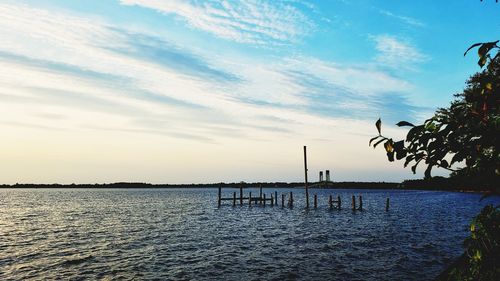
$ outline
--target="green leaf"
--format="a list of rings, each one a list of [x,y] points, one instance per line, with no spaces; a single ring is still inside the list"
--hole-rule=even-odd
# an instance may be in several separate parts
[[[418,165],[422,160],[424,158],[420,157],[421,158],[417,160],[416,158],[415,160],[416,162],[414,166],[411,167],[411,169],[414,174],[416,173],[416,169]],[[419,156],[418,153],[417,156]]]
[[[384,147],[387,153],[393,153],[394,151],[393,143],[392,139],[384,143]]]
[[[429,164],[426,169],[424,173],[425,178],[429,179],[430,177],[431,179],[431,172],[433,165],[431,164]]]
[[[496,40],[498,41],[484,43],[482,44],[481,45],[478,50],[478,55],[481,57],[485,57],[491,49],[493,49],[500,40]]]
[[[389,161],[392,162],[394,161],[394,151],[389,151],[391,152],[387,152],[387,156]]]
[[[486,90],[490,91],[494,88],[493,87],[491,82],[487,82],[489,83],[486,83],[485,88]]]
[[[466,50],[466,52],[464,54],[465,57],[468,52],[470,50],[475,47],[482,45],[484,43],[476,43],[472,45]]]
[[[417,161],[421,161],[423,158],[425,154],[423,153],[417,153],[415,156],[415,160]]]
[[[404,141],[402,140],[400,141],[398,141],[393,144],[394,150],[396,150],[398,152],[402,151],[404,148]]]
[[[456,154],[452,157],[451,164],[451,165],[456,162],[460,162],[464,159],[464,155],[462,153],[458,153]]]
[[[408,133],[406,137],[406,141],[412,142],[410,141],[412,141],[423,131],[424,127],[424,125],[418,125],[420,126],[416,126],[411,129],[410,130]]]
[[[414,175],[415,173],[416,175],[416,170],[418,163],[418,162],[413,166],[412,165],[411,169]]]
[[[478,50],[479,59],[478,64],[479,64],[481,68],[486,64],[488,56],[490,56],[487,54],[491,51],[490,50],[496,47],[499,40],[498,40],[494,42],[489,42],[481,44],[481,45]]]
[[[375,124],[378,131],[379,135],[381,135],[381,119],[379,118],[376,122]]]
[[[401,151],[403,152],[397,152],[396,155],[396,159],[399,160],[404,159],[402,158],[406,157],[407,153],[406,151]]]
[[[407,156],[405,161],[404,165],[405,169],[409,163],[415,158],[415,155],[412,154],[412,155]]]
[[[385,140],[386,140],[386,138],[382,138],[382,139],[376,142],[373,147],[376,148],[378,144],[379,144]]]
[[[430,132],[432,132],[436,130],[436,124],[435,126],[434,122],[430,122],[425,125],[425,129]]]
[[[371,138],[369,142],[369,146],[371,146],[371,143],[375,140],[381,136],[377,136],[372,138]]]
[[[402,158],[406,157],[407,153],[404,146],[404,141],[402,140],[400,141],[398,141],[393,144],[394,149],[396,157],[397,160],[401,160]]]
[[[478,62],[478,64],[481,68],[486,64],[487,60],[487,56],[483,56],[485,57],[480,57],[480,58]]]
[[[401,121],[396,124],[396,125],[400,127],[405,126],[415,127],[415,125],[413,125],[413,124],[406,121]]]

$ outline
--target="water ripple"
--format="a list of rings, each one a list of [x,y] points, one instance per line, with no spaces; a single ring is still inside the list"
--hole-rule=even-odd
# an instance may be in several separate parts
[[[302,192],[293,189],[296,205],[292,208],[225,205],[216,209],[216,189],[141,189],[137,190],[73,189],[0,189],[0,280],[52,279],[93,280],[299,280],[431,280],[462,252],[462,242],[466,235],[468,222],[485,204],[500,201],[494,197],[478,204],[479,195],[471,194],[420,191],[314,190],[321,202],[317,210],[304,211]],[[340,195],[346,203],[354,193],[363,194],[364,211],[354,213],[346,206],[340,211],[327,209],[327,195]],[[386,196],[391,196],[391,212],[385,213],[384,207]],[[289,193],[291,189],[278,192]]]

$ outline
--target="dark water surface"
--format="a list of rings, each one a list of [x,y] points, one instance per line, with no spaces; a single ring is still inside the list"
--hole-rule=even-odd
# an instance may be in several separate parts
[[[140,280],[144,279],[177,280],[431,280],[463,251],[462,243],[467,234],[470,220],[487,203],[499,203],[499,198],[492,198],[479,202],[480,194],[421,191],[357,190],[312,190],[320,199],[318,210],[304,210],[303,190],[293,190],[296,203],[293,209],[275,207],[232,207],[230,201],[217,210],[216,201],[217,189],[0,189],[0,280],[45,280],[49,279],[80,280]],[[344,208],[340,211],[327,209],[328,194],[341,194]],[[364,211],[353,213],[350,209],[350,196],[354,194],[363,194]],[[384,209],[386,196],[391,197],[391,209],[387,214]],[[230,196],[234,190],[226,189],[225,195]],[[264,189],[268,195],[275,189]],[[278,189],[278,194],[291,190]]]

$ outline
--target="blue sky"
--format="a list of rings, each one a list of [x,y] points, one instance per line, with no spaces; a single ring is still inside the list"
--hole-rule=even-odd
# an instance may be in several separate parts
[[[366,143],[375,132],[374,121],[381,116],[387,136],[402,137],[405,131],[391,125],[400,120],[419,122],[430,116],[437,107],[446,106],[454,94],[461,90],[468,76],[479,70],[474,54],[464,58],[463,53],[471,43],[497,40],[500,27],[500,6],[493,1],[319,1],[287,0],[265,1],[126,0],[116,1],[15,1],[5,0],[0,5],[0,100],[3,147],[0,182],[92,182],[135,181],[155,182],[298,181],[302,179],[301,145],[308,145],[310,153],[310,177],[315,178],[319,170],[331,169],[335,180],[396,181],[420,176],[402,168],[402,163],[387,163],[383,152],[370,149]]]

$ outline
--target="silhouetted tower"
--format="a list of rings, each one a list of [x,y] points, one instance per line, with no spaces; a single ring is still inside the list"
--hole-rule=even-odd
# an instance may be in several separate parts
[[[326,170],[326,181],[329,182],[330,180],[330,171],[328,170]]]
[[[319,174],[319,181],[322,182],[323,182],[323,171],[320,171]]]

